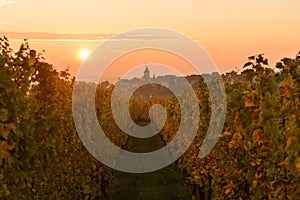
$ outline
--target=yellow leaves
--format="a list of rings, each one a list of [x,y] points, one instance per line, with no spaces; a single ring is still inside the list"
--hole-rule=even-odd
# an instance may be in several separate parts
[[[292,107],[290,106],[292,105],[291,101],[288,101],[286,104],[281,107],[280,111],[281,113],[285,113],[289,111]]]
[[[237,137],[237,138],[240,143],[243,139],[243,135],[239,133],[238,132]]]
[[[197,175],[192,178],[196,179],[200,179],[200,176],[197,176]]]
[[[253,180],[252,183],[253,188],[256,188],[257,184],[257,180]]]
[[[235,134],[234,134],[231,140],[228,145],[229,145],[229,148],[237,148],[239,144],[243,139],[243,135],[241,133],[237,133]]]
[[[286,143],[286,147],[287,149],[291,149],[297,146],[297,138],[294,136],[290,137],[289,137]]]
[[[192,182],[197,184],[201,184],[201,178],[198,172],[200,171],[195,170],[191,173],[191,177],[187,178]]]
[[[229,148],[234,148],[235,146],[235,142],[231,140],[229,143]]]
[[[253,141],[258,142],[260,140],[261,136],[260,137],[261,131],[260,129],[255,129],[252,134],[252,137]]]
[[[247,90],[242,92],[244,93],[243,94],[247,95],[248,94],[251,92]]]
[[[284,158],[286,159],[278,164],[279,166],[288,165],[290,161],[289,162],[289,157],[286,157],[288,158]]]
[[[300,172],[300,158],[299,156],[296,160],[296,167]]]
[[[85,185],[84,187],[83,185],[83,194],[90,194],[92,191],[89,185]]]
[[[225,190],[225,194],[228,195],[231,193],[231,188],[229,187]]]
[[[233,139],[229,142],[228,146],[229,144],[229,148],[237,148],[238,146],[238,142],[237,144],[236,138],[231,138]]]
[[[237,123],[237,122],[239,119],[240,113],[238,112],[236,112],[235,115],[233,122],[236,123]]]
[[[297,117],[296,113],[292,112],[291,113],[291,118],[292,118],[296,119]]]
[[[0,144],[0,159],[5,159],[10,155],[9,152],[9,151],[13,149],[14,147],[8,144],[7,141],[2,141]]]
[[[231,135],[231,133],[229,132],[224,132],[223,135]]]
[[[258,93],[256,90],[252,90],[251,93],[254,97],[255,96],[259,94]]]
[[[287,98],[291,97],[291,95],[290,88],[286,86],[282,88],[281,89],[283,96],[287,97]]]
[[[253,90],[253,91],[250,92],[252,93],[246,94],[248,95],[244,97],[244,101],[245,107],[251,107],[255,106],[255,102],[257,99],[258,94],[257,91]]]
[[[295,136],[290,137],[287,141],[286,146],[288,147],[292,145],[297,139]]]
[[[9,114],[7,109],[0,108],[0,121],[4,121],[8,120],[8,118]],[[2,97],[1,95],[0,97]]]
[[[219,137],[221,138],[226,136],[230,136],[231,134],[231,132],[228,132],[226,131],[222,133],[222,135],[221,133]]]
[[[294,86],[293,79],[291,75],[286,75],[288,76],[285,76],[283,81],[280,83],[279,84],[279,88],[282,95],[288,98],[291,97],[291,91],[293,90]]]
[[[262,159],[256,158],[258,159],[256,159],[249,164],[252,166],[252,167],[261,165]]]
[[[243,126],[241,125],[236,125],[236,130],[234,131],[239,132],[243,130]]]
[[[9,151],[13,149],[13,146],[11,146],[6,142],[8,141],[2,141],[0,144],[0,148],[3,150]]]
[[[29,67],[30,66],[32,66],[36,61],[37,60],[33,57],[30,57],[28,60]]]
[[[246,107],[250,107],[255,106],[254,102],[251,97],[247,96],[244,98],[244,103]]]
[[[198,175],[198,171],[196,170],[195,170],[190,174],[194,177],[196,177]]]

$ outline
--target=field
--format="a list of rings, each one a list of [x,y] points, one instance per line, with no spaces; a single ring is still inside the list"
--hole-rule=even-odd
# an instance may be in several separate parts
[[[93,157],[84,147],[74,125],[72,110],[72,92],[75,84],[80,84],[81,100],[88,96],[87,87],[97,87],[94,110],[95,108],[98,120],[106,135],[115,145],[132,152],[149,152],[170,143],[175,136],[180,125],[179,121],[181,112],[177,97],[160,98],[142,101],[130,99],[130,115],[137,124],[144,126],[150,122],[148,111],[153,104],[159,103],[166,109],[167,119],[161,131],[156,135],[144,141],[127,135],[116,125],[111,109],[111,97],[114,85],[107,83],[77,83],[67,71],[58,71],[25,43],[16,51],[10,49],[8,40],[1,37],[0,57],[0,199],[202,199],[299,199],[300,193],[300,52],[293,58],[283,58],[274,66],[268,66],[268,60],[262,55],[250,56],[241,73],[233,71],[222,76],[225,85],[227,105],[224,127],[216,145],[204,158],[199,158],[198,153],[210,123],[212,107],[208,88],[201,75],[193,88],[198,100],[200,115],[197,134],[188,150],[172,164],[158,171],[144,174],[131,174],[117,171],[106,166]],[[82,129],[92,129],[91,122],[82,120]],[[178,141],[176,150],[180,149],[185,141]],[[82,114],[90,109],[82,106]],[[183,96],[183,101],[189,101],[189,97]],[[121,109],[118,114],[122,115]]]

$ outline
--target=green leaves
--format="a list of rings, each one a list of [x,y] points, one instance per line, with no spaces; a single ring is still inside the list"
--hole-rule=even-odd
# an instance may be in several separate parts
[[[208,124],[203,121],[209,120],[209,113],[201,112],[201,118],[199,132],[192,146],[178,162],[178,167],[187,174],[188,179],[192,185],[196,185],[200,187],[207,187],[195,192],[194,196],[200,196],[201,192],[212,190],[213,199],[297,199],[300,193],[300,157],[299,152],[300,122],[300,92],[298,83],[300,72],[300,64],[297,59],[284,58],[276,67],[283,70],[276,74],[268,65],[268,60],[264,58],[263,54],[248,57],[249,61],[243,66],[248,68],[241,73],[240,78],[231,77],[231,84],[226,84],[227,108],[226,122],[223,133],[214,149],[203,159],[197,159],[197,149],[201,144],[203,136],[206,132]],[[202,110],[209,110],[210,101],[205,102],[203,97],[199,100]],[[208,185],[209,180],[208,175],[212,176],[213,187]],[[200,94],[207,94],[205,90],[200,86],[199,90]],[[166,130],[162,135],[164,139],[169,134]],[[231,72],[230,76],[238,76]],[[171,107],[171,112],[175,112]],[[197,183],[197,179],[202,181]]]
[[[249,61],[243,67],[250,67],[240,74],[234,72],[230,74],[230,84],[226,83],[227,107],[227,113],[224,131],[214,149],[203,159],[198,158],[199,149],[205,136],[211,117],[211,100],[205,83],[201,78],[195,89],[201,114],[196,138],[183,157],[176,161],[178,169],[183,172],[189,183],[193,185],[195,196],[204,196],[213,199],[285,199],[297,199],[299,195],[300,165],[299,145],[300,131],[300,78],[300,51],[295,59],[287,58],[282,59],[276,66],[280,71],[276,74],[268,65],[268,60],[261,54],[248,57]],[[61,72],[54,70],[51,64],[44,62],[36,51],[31,49],[25,41],[17,52],[11,52],[7,38],[0,38],[0,177],[0,199],[7,199],[61,199],[67,196],[71,199],[103,199],[105,195],[105,190],[113,179],[111,170],[106,168],[89,154],[82,144],[77,134],[73,123],[71,102],[73,81],[67,69]],[[106,131],[108,138],[119,146],[124,146],[129,138],[116,126],[111,112],[110,103],[113,87],[108,87],[107,83],[97,86],[96,101],[96,111],[101,125]],[[179,125],[180,107],[175,97],[151,102],[162,104],[167,110],[168,120],[160,134],[166,143],[171,142],[176,133]],[[152,103],[131,101],[132,116],[135,121],[145,121],[149,120],[148,110]],[[82,99],[86,96],[86,87],[92,87],[87,83],[82,83]],[[176,145],[180,149],[185,141],[178,141]],[[89,121],[85,121],[82,126],[89,126]],[[183,96],[184,101],[189,101],[187,97]],[[86,108],[82,107],[83,113]]]
[[[276,68],[281,69],[285,68],[284,67],[283,63],[281,62],[277,62],[276,67]]]
[[[243,68],[250,66],[253,66],[253,63],[252,62],[248,62],[244,64]]]
[[[18,52],[12,52],[8,43],[7,38],[1,38],[0,57],[0,175],[0,199],[32,199],[33,197],[39,199],[61,199],[67,196],[71,199],[81,199],[84,197],[90,199],[99,199],[103,197],[103,192],[108,185],[102,185],[101,180],[105,177],[111,177],[111,171],[106,169],[85,150],[77,134],[73,124],[71,104],[72,92],[72,87],[73,83],[67,70],[60,73],[53,69],[52,65],[42,61],[40,56],[35,50],[31,50],[25,40]]]
[[[243,66],[244,68],[248,66],[251,66],[251,64],[253,68],[256,68],[262,64],[264,65],[268,65],[268,59],[264,58],[264,56],[263,56],[264,54],[259,54],[257,55],[248,57],[249,62],[248,62]]]

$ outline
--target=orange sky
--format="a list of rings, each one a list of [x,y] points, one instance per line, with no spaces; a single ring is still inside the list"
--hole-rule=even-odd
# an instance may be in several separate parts
[[[156,76],[163,75],[161,74],[165,73],[157,69],[156,65],[157,63],[166,66],[170,66],[174,69],[182,74],[193,74],[198,73],[189,62],[178,56],[169,52],[153,49],[145,49],[143,50],[139,50],[133,51],[118,58],[113,62],[109,66],[105,72],[104,72],[102,80],[108,79],[112,79],[117,76],[120,77],[133,68],[143,66],[141,69],[137,70],[137,73],[134,73],[134,77],[141,77],[146,66],[148,66],[151,72],[151,76],[155,75]],[[132,78],[132,76],[129,77]]]
[[[87,49],[91,51],[105,39],[118,33],[142,27],[159,27],[171,29],[178,31],[194,39],[205,48],[222,72],[230,71],[236,67],[240,68],[247,61],[247,57],[254,54],[264,53],[272,65],[283,57],[294,57],[300,49],[300,26],[298,25],[300,17],[300,0],[245,0],[241,1],[231,0],[188,0],[184,1],[180,0],[165,1],[157,0],[145,1],[131,0],[127,1],[115,0],[106,1],[94,0],[76,1],[72,0],[54,0],[50,1],[44,0],[39,1],[33,0],[0,0],[0,34],[8,36],[13,47],[17,47],[21,42],[21,38],[28,38],[31,47],[39,51],[46,50],[44,54],[47,61],[54,64],[57,68],[62,69],[69,66],[71,72],[74,76],[82,61],[78,55],[81,49]],[[86,33],[86,35],[75,35],[73,34]],[[35,32],[35,34],[24,34],[29,32]]]

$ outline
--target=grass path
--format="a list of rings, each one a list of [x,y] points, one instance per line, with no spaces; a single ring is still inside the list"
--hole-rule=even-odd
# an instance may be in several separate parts
[[[115,183],[108,191],[108,195],[111,200],[187,200],[191,199],[191,192],[187,186],[185,186],[185,182],[183,178],[180,173],[176,171],[172,165],[171,165],[159,170],[154,172],[139,174],[135,174],[127,173],[116,171],[115,173],[116,179]],[[126,149],[131,151],[138,152],[150,152],[163,146],[164,146],[163,142],[158,134],[148,139],[142,139],[130,137]]]

